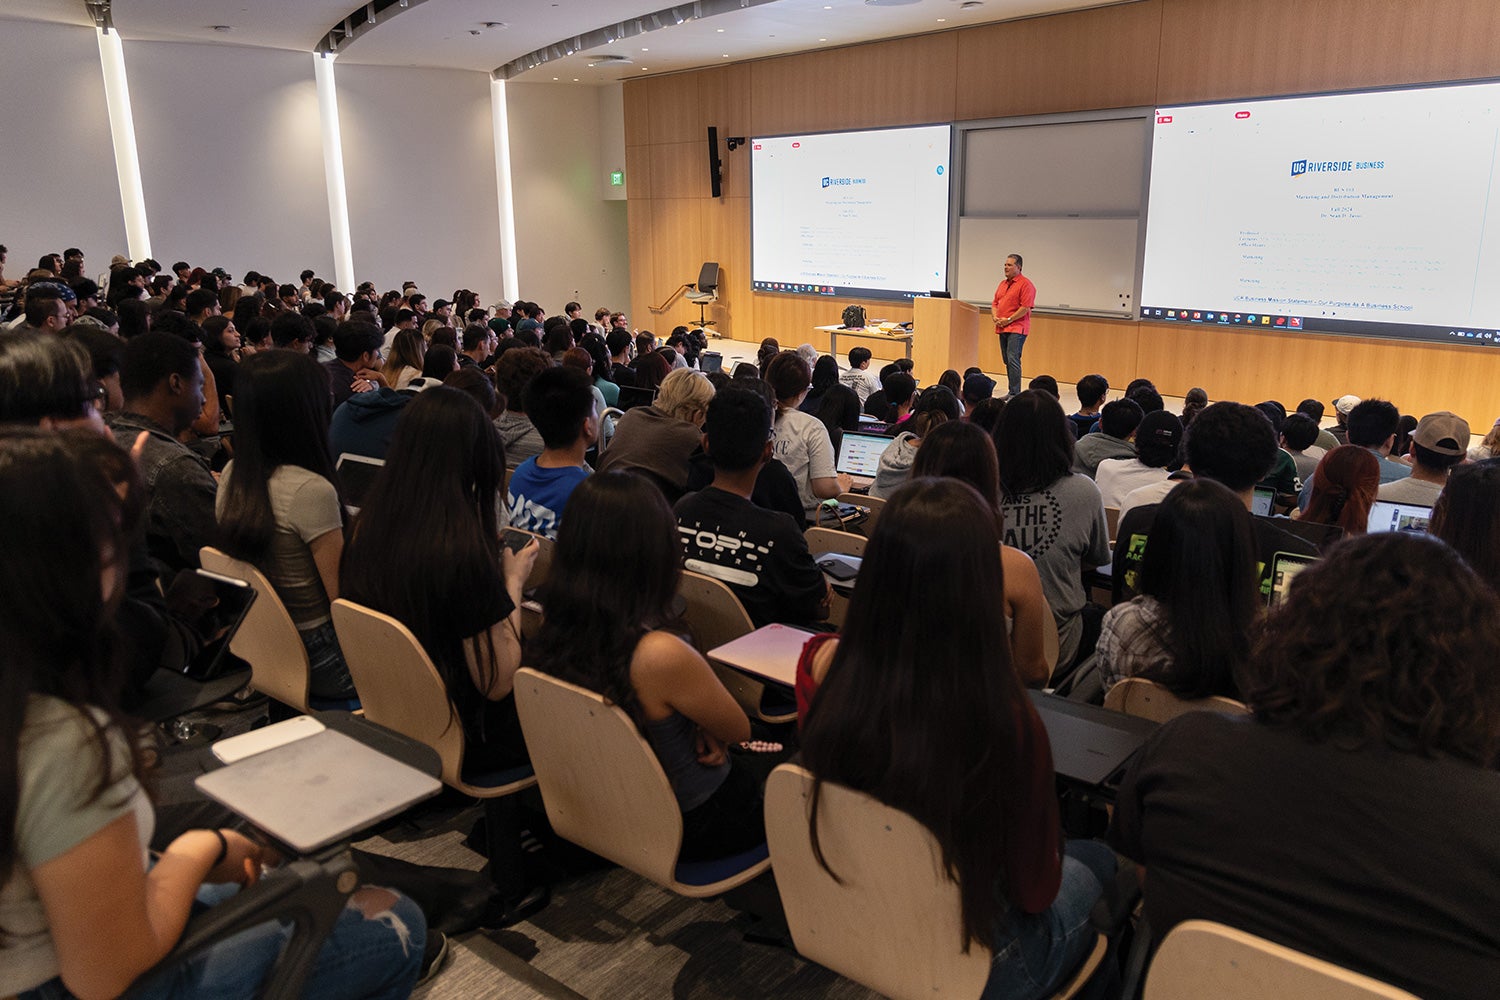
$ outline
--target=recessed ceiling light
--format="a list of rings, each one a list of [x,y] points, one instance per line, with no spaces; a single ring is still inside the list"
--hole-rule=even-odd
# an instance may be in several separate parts
[[[650,51],[650,49],[646,47],[642,47],[641,52],[646,52]]]
[[[592,68],[597,64],[593,63],[589,63],[586,65],[590,68]]]
[[[556,77],[554,77],[551,79],[555,82],[559,81],[560,78]]]
[[[724,33],[725,29],[721,28],[717,29],[716,30],[717,33]]]
[[[722,58],[730,58],[730,55],[726,53],[727,54],[722,54]]]
[[[939,23],[945,23],[946,19],[947,18],[938,18],[937,21]]]
[[[580,78],[573,78],[573,82],[580,82],[579,79]]]
[[[828,38],[819,38],[818,41],[821,42],[827,42]]]

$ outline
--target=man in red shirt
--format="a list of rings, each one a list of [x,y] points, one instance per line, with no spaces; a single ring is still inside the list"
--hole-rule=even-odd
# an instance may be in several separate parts
[[[1005,278],[996,289],[992,304],[992,314],[1004,357],[1008,381],[1008,398],[1017,395],[1021,390],[1021,355],[1030,325],[1030,313],[1035,301],[1036,292],[1034,284],[1022,274],[1022,257],[1018,254],[1009,254],[1005,260],[1004,269]]]

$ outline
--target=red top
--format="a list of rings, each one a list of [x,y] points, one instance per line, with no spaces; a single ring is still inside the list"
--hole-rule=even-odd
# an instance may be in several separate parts
[[[1061,883],[1060,821],[1054,769],[1046,730],[1029,697],[1022,697],[1019,717],[1013,731],[1018,774],[1003,784],[1003,828],[998,839],[1007,848],[1004,869],[1007,899],[1028,915],[1043,912],[1053,904]],[[819,686],[810,671],[816,655],[828,640],[839,638],[832,634],[818,634],[807,641],[797,664],[795,686],[800,728]]]
[[[991,308],[1001,316],[1013,315],[1022,305],[1029,309],[1035,305],[1036,292],[1034,284],[1023,274],[1019,274],[1014,278],[1003,280],[996,289]],[[1002,327],[997,324],[997,333],[1029,333],[1031,315],[1029,311],[1025,315],[1015,322]]]

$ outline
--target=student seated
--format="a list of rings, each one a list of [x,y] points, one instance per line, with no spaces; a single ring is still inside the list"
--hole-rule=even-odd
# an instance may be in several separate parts
[[[1164,725],[1133,760],[1117,798],[1111,837],[1121,852],[1146,867],[1144,906],[1155,937],[1190,919],[1216,920],[1434,1000],[1491,998],[1500,961],[1500,881],[1489,875],[1500,869],[1500,775],[1500,675],[1492,668],[1500,639],[1500,608],[1493,593],[1443,544],[1426,536],[1393,532],[1350,539],[1298,574],[1248,657],[1247,697],[1254,719],[1193,711]]]
[[[1183,430],[1180,418],[1163,410],[1147,414],[1138,425],[1134,438],[1135,456],[1130,458],[1104,459],[1098,463],[1095,479],[1105,507],[1119,508],[1126,495],[1135,489],[1165,480],[1179,461]]]
[[[1100,409],[1108,395],[1109,387],[1108,379],[1098,374],[1089,374],[1080,378],[1076,384],[1075,391],[1080,403],[1080,410],[1068,418],[1076,439],[1081,439],[1089,433],[1094,423],[1100,420]]]
[[[804,765],[815,775],[814,802],[824,781],[852,788],[911,815],[929,829],[939,846],[942,863],[958,883],[965,944],[993,949],[993,965],[984,995],[1022,1000],[1046,997],[1084,960],[1096,938],[1087,916],[1116,869],[1116,858],[1101,843],[1061,841],[1054,773],[1047,735],[1010,662],[1004,622],[999,615],[974,612],[1000,605],[1005,585],[994,511],[970,485],[951,479],[921,479],[904,485],[891,497],[872,535],[842,634],[810,639],[797,668]]]
[[[1072,465],[1073,471],[1093,478],[1101,461],[1111,458],[1135,458],[1136,452],[1132,439],[1144,416],[1144,410],[1133,400],[1126,398],[1105,404],[1101,410],[1099,432],[1086,434],[1077,440]]]
[[[1044,619],[1049,615],[1036,565],[1026,553],[1010,545],[1001,545],[1004,586],[1003,607],[1009,630],[1011,658],[1017,674],[1028,687],[1042,687],[1050,677],[1052,666],[1046,660],[1044,637],[1046,629],[1057,627]],[[997,525],[1001,523],[998,464],[991,435],[969,421],[948,421],[936,427],[924,437],[911,471],[911,478],[951,477],[972,485],[995,512]]]
[[[1403,463],[1391,459],[1390,455],[1399,427],[1400,415],[1396,407],[1386,400],[1376,399],[1361,400],[1347,395],[1337,402],[1342,424],[1346,420],[1348,424],[1334,430],[1345,430],[1348,444],[1364,448],[1372,453],[1378,461],[1380,484],[1406,478],[1411,474],[1411,468]],[[1304,483],[1299,498],[1299,508],[1306,510],[1314,485],[1311,479]],[[1345,402],[1352,399],[1354,404],[1345,412]]]
[[[1241,501],[1225,487],[1209,479],[1199,479],[1176,486],[1158,508],[1140,570],[1140,596],[1111,608],[1105,615],[1097,648],[1098,664],[1105,691],[1132,675],[1158,682],[1179,697],[1190,700],[1218,695],[1240,699],[1238,676],[1260,609],[1256,547],[1249,515]]]
[[[638,470],[644,472],[662,488],[669,501],[675,501],[687,488],[689,458],[699,446],[705,413],[713,394],[712,385],[696,371],[680,369],[669,373],[661,383],[656,400],[651,405],[633,407],[618,421],[613,438],[599,460],[599,471]]]
[[[544,371],[531,380],[525,391],[526,412],[544,442],[543,453],[522,463],[511,476],[506,499],[510,526],[555,539],[571,493],[591,472],[584,455],[599,436],[599,418],[591,379],[578,368],[560,367]]]
[[[538,554],[535,541],[518,553],[499,544],[495,502],[506,472],[502,445],[493,424],[471,395],[442,385],[419,394],[402,414],[385,464],[366,497],[343,560],[341,582],[345,598],[395,618],[413,632],[443,678],[465,736],[465,772],[472,775],[502,770],[528,760],[512,696],[513,677],[520,664],[520,610],[522,589]]]
[[[1500,460],[1486,460],[1471,464],[1463,464],[1454,468],[1434,508],[1430,528],[1432,534],[1449,544],[1496,593],[1500,595]]]
[[[835,456],[827,430],[820,421],[798,409],[809,388],[810,372],[805,362],[796,352],[782,351],[769,361],[766,379],[776,396],[774,456],[783,462],[796,480],[806,521],[816,523],[820,503],[852,488],[850,476],[835,472]]]
[[[248,358],[238,366],[234,390],[236,418],[235,457],[222,471],[216,505],[223,546],[228,555],[255,565],[269,579],[295,625],[307,651],[310,667],[310,693],[317,698],[346,699],[357,697],[330,618],[330,602],[339,597],[339,567],[344,548],[344,511],[327,437],[330,404],[326,376],[309,356],[274,350]]]
[[[871,394],[881,389],[880,382],[875,373],[870,371],[872,352],[866,347],[858,346],[851,349],[848,354],[849,367],[840,375],[840,382],[850,388],[856,393],[862,407]]]
[[[799,522],[782,513],[757,507],[750,499],[759,473],[772,453],[772,414],[764,398],[751,390],[730,385],[711,399],[703,426],[703,447],[714,467],[713,485],[680,499],[674,507],[687,569],[718,579],[732,588],[757,627],[775,622],[800,626],[827,620],[832,590],[810,553]]]
[[[567,520],[562,524],[542,602],[547,611],[539,634],[528,647],[526,662],[561,679],[594,690],[625,711],[643,731],[666,772],[683,814],[682,861],[730,857],[765,842],[761,781],[733,746],[750,739],[749,719],[703,658],[679,636],[668,630],[681,573],[681,551],[676,541],[677,525],[659,489],[634,473],[616,472],[591,476],[575,490]]]
[[[931,430],[947,422],[959,420],[961,416],[961,407],[955,395],[943,385],[931,387],[923,392],[912,409],[910,419],[904,422],[893,440],[881,453],[874,481],[869,490],[870,497],[884,499],[907,480],[921,444]]]
[[[496,389],[506,402],[506,411],[494,421],[501,438],[510,468],[514,469],[523,462],[540,454],[545,446],[535,426],[524,409],[525,388],[532,379],[552,366],[550,356],[537,348],[514,348],[503,352],[496,366]],[[438,375],[439,381],[449,373],[443,372]]]
[[[1444,411],[1423,416],[1412,433],[1410,445],[1411,474],[1407,478],[1385,483],[1378,488],[1377,500],[1433,506],[1442,491],[1452,469],[1465,460],[1471,435],[1468,423],[1457,415]]]
[[[108,625],[123,584],[123,563],[135,513],[97,459],[98,438],[81,448],[60,433],[12,430],[0,435],[0,584],[0,645],[5,649],[6,669],[0,672],[6,715],[0,730],[8,772],[0,794],[0,811],[8,817],[0,863],[5,933],[0,942],[0,993],[36,1000],[58,997],[113,997],[166,956],[179,940],[201,889],[208,904],[255,882],[266,856],[261,847],[233,830],[193,829],[173,839],[151,865],[145,860],[152,827],[151,802],[143,788],[149,766],[137,725],[119,713],[117,671],[106,654]],[[357,889],[318,956],[305,993],[309,997],[393,1000],[410,995],[422,958],[426,926],[419,907],[388,889]],[[220,943],[142,996],[155,1000],[254,997],[292,930],[271,922]],[[118,452],[115,468],[129,468],[129,458]]]
[[[1299,485],[1307,482],[1326,451],[1317,446],[1318,427],[1315,421],[1305,413],[1295,412],[1287,417],[1281,428],[1279,445],[1293,460]]]
[[[820,419],[827,429],[836,453],[844,430],[858,430],[862,403],[855,390],[841,383],[836,360],[829,354],[817,358],[812,368],[811,387],[799,409]]]
[[[1000,471],[1005,542],[1027,553],[1035,562],[1059,631],[1058,672],[1062,674],[1092,653],[1104,610],[1089,601],[1082,582],[1082,572],[1109,562],[1108,530],[1099,491],[1090,477],[1075,472],[1074,440],[1059,401],[1041,390],[1026,390],[1008,402],[994,436]]]
[[[1370,510],[1376,498],[1379,485],[1379,463],[1368,450],[1351,445],[1341,445],[1327,452],[1316,466],[1309,502],[1297,518],[1301,522],[1336,525],[1347,535],[1358,535],[1367,532]]]

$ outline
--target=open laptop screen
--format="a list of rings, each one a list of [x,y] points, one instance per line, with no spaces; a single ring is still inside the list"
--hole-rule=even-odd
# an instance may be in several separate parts
[[[878,471],[880,456],[893,440],[883,435],[875,435],[846,431],[842,436],[836,467],[836,472],[873,479]]]
[[[384,465],[385,461],[351,453],[341,453],[338,458],[336,467],[344,492],[344,498],[347,505],[357,511],[362,505],[380,470]]]
[[[1392,531],[1427,532],[1432,513],[1432,507],[1423,505],[1383,501],[1376,501],[1371,508],[1368,523],[1368,531],[1372,533]]]
[[[1263,487],[1255,487],[1251,510],[1252,514],[1259,516],[1268,516],[1272,515],[1274,507],[1275,493],[1274,489]]]

